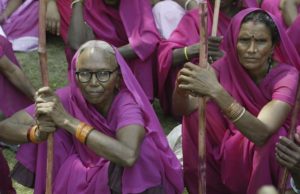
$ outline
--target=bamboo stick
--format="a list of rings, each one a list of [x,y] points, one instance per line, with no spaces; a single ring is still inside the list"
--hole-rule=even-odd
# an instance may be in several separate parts
[[[298,86],[296,98],[296,102],[294,107],[293,110],[291,119],[291,123],[289,132],[288,137],[290,139],[294,139],[294,135],[296,131],[297,124],[300,106],[300,79],[298,82]],[[289,173],[287,168],[286,167],[283,169],[283,173],[281,175],[279,183],[279,193],[281,194],[285,194],[286,190],[287,180],[288,182],[288,177]]]
[[[206,128],[206,117],[205,110],[206,102],[205,98],[201,97],[199,99],[199,122],[198,141],[198,145],[199,167],[199,172],[198,170],[199,176],[199,194],[206,194]],[[208,64],[207,60],[208,56],[208,46],[207,25],[207,4],[208,3],[204,2],[199,4],[199,12],[200,22],[199,26],[200,38],[199,59],[199,65],[204,68],[206,68]]]
[[[39,43],[38,49],[40,65],[40,68],[42,80],[44,86],[48,86],[49,84],[48,73],[47,62],[46,41],[46,10],[47,0],[40,0],[39,3],[39,39],[38,43]],[[52,194],[52,179],[53,159],[53,134],[49,134],[47,142],[47,157],[46,178],[46,194]]]
[[[215,0],[214,9],[213,19],[212,32],[211,36],[217,36],[217,32],[218,22],[219,17],[220,3],[221,0]]]

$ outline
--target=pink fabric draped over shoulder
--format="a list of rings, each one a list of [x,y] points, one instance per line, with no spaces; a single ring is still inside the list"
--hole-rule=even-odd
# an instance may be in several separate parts
[[[117,9],[105,4],[103,0],[86,0],[84,3],[84,19],[92,29],[96,38],[96,39],[105,41],[117,47],[125,45],[129,43],[130,45],[138,56],[138,58],[133,60],[127,61],[131,69],[147,95],[149,99],[153,99],[154,93],[153,67],[156,63],[156,49],[160,40],[160,36],[155,24],[152,12],[152,8],[150,4],[149,0],[121,0]],[[67,41],[67,37],[72,11],[70,8],[71,0],[58,0],[57,3],[62,20],[61,29],[61,34],[65,42]],[[69,61],[72,57],[71,51],[67,51],[67,57]]]
[[[77,62],[78,51],[73,60],[69,75],[70,82],[69,86],[58,91],[58,94],[68,112],[75,117],[95,127],[95,129],[105,134],[114,138],[118,129],[124,126],[135,124],[142,125],[146,130],[146,135],[141,145],[139,158],[132,168],[124,168],[122,179],[122,193],[126,194],[133,193],[140,193],[151,187],[162,186],[165,194],[181,194],[183,191],[183,181],[180,163],[170,148],[163,131],[152,107],[142,89],[138,83],[124,60],[119,53],[115,50],[117,60],[121,70],[123,81],[123,85],[113,102],[106,118],[97,112],[95,108],[84,99],[76,83],[75,72],[75,65]],[[54,157],[54,183],[53,188],[55,194],[75,194],[110,193],[108,168],[110,163],[107,159],[97,155],[80,142],[74,137],[63,129],[58,129],[54,135],[55,146]],[[44,193],[45,189],[45,161],[46,145],[44,143],[38,145],[30,144],[22,145],[18,153],[17,158],[21,163],[38,177],[35,181],[35,193],[40,194]],[[28,112],[32,114],[34,107],[28,108]]]
[[[0,111],[7,117],[11,116],[13,114],[19,110],[26,107],[27,106],[33,102],[24,94],[19,90],[1,73],[0,74],[0,90],[1,88],[0,97]],[[5,38],[2,36],[0,36],[0,57],[6,56],[13,64],[19,67],[21,67],[20,66],[13,52],[11,43]]]
[[[277,186],[280,172],[280,167],[275,158],[274,151],[274,147],[280,135],[286,135],[289,124],[289,118],[284,124],[267,142],[264,146],[260,147],[255,146],[251,141],[239,132],[232,123],[224,116],[219,108],[214,102],[210,101],[207,105],[207,139],[206,143],[207,147],[207,193],[210,194],[254,194],[263,185],[271,184]],[[242,20],[250,13],[261,9],[250,8],[242,11],[233,18],[226,35],[224,38],[224,49],[227,54],[213,65],[218,75],[218,79],[223,86],[239,103],[245,107],[247,111],[256,116],[264,105],[272,100],[279,100],[287,103],[293,106],[299,78],[299,58],[294,47],[286,34],[284,29],[273,15],[272,17],[279,31],[280,39],[276,46],[274,56],[279,63],[267,75],[258,85],[255,84],[239,62],[236,49],[237,40]],[[197,194],[197,165],[198,167],[197,157],[198,139],[197,141],[198,127],[198,113],[196,109],[194,112],[189,115],[183,117],[183,142],[184,172],[185,182],[190,193]]]

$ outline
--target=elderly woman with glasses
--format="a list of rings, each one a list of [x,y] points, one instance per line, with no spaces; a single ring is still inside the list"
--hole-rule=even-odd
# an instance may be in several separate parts
[[[75,55],[72,61],[72,65],[69,71],[69,86],[58,90],[56,95],[50,88],[45,87],[38,90],[35,104],[0,123],[2,134],[15,134],[11,136],[6,136],[6,140],[17,143],[32,142],[21,146],[17,156],[19,161],[14,170],[14,177],[25,185],[34,187],[35,193],[45,193],[45,179],[46,143],[42,142],[48,134],[54,132],[54,150],[53,193],[75,194],[124,193],[162,193],[171,194],[182,193],[183,189],[182,174],[180,164],[171,150],[168,144],[158,120],[146,96],[137,82],[131,71],[118,51],[107,43],[102,41],[90,41],[83,45]]]

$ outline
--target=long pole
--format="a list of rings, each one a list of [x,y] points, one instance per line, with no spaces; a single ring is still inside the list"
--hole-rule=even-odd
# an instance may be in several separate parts
[[[217,36],[217,32],[218,22],[219,16],[220,4],[221,0],[215,0],[214,9],[213,19],[212,32],[211,36]]]
[[[47,0],[40,0],[39,3],[39,39],[38,44],[39,42],[38,50],[39,56],[40,66],[42,81],[44,86],[48,86],[49,84],[48,73],[47,62],[46,41],[46,10]],[[53,135],[49,134],[47,142],[47,157],[46,178],[46,194],[52,194],[52,179],[53,159]]]
[[[206,194],[206,139],[206,117],[205,110],[206,102],[205,98],[201,97],[199,99],[199,109],[198,107],[199,115],[199,120],[198,141],[198,146],[199,166],[199,194]],[[200,22],[199,26],[200,38],[199,59],[199,65],[204,68],[206,68],[208,64],[207,62],[208,54],[208,46],[207,25],[207,4],[208,3],[204,2],[199,4],[199,12]]]
[[[288,136],[289,139],[294,139],[294,135],[296,131],[296,129],[298,118],[300,106],[300,79],[298,82],[298,88],[296,97],[296,101],[295,106],[292,113],[291,122],[290,128]],[[287,168],[285,167],[283,170],[283,172],[280,178],[279,186],[279,190],[280,194],[285,194],[288,177],[289,173]]]

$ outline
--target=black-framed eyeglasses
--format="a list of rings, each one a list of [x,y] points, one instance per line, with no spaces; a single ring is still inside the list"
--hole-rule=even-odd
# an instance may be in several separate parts
[[[115,69],[111,71],[107,70],[95,71],[97,72],[89,71],[76,71],[76,73],[78,80],[82,83],[86,83],[90,81],[92,77],[93,74],[95,74],[98,81],[101,82],[107,82],[110,78],[111,74],[118,70],[119,68],[120,67],[116,67]]]

